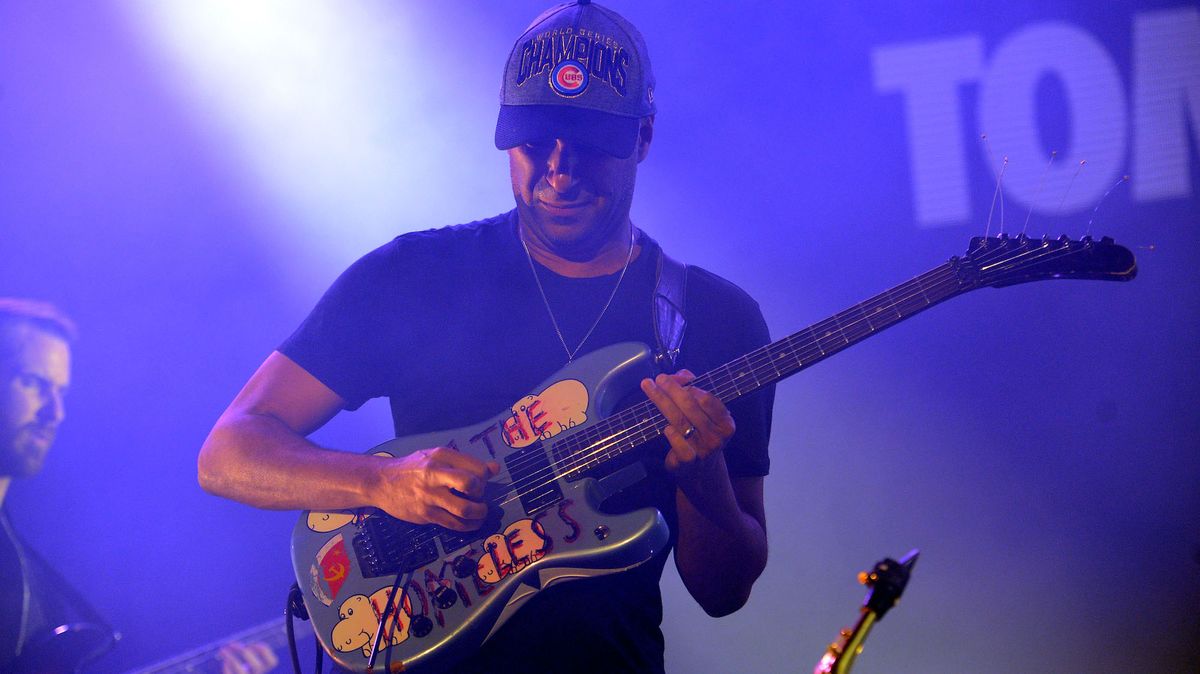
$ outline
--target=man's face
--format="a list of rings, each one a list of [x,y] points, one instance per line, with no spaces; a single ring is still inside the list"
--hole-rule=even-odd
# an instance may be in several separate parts
[[[0,338],[10,339],[15,348],[13,358],[0,363],[0,476],[27,477],[39,471],[65,414],[63,402],[70,381],[70,356],[68,344],[60,337],[28,324],[18,324],[8,329],[8,333]]]
[[[529,234],[537,239],[540,244],[567,258],[584,259],[614,237],[627,237],[626,223],[632,201],[638,163],[646,156],[650,135],[650,123],[647,119],[637,148],[631,157],[619,159],[588,146],[561,139],[530,142],[508,150],[513,190],[519,215]]]

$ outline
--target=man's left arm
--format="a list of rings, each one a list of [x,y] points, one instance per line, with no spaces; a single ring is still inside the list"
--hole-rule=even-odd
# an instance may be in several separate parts
[[[768,552],[763,495],[763,479],[759,477],[730,477],[723,450],[735,430],[734,420],[723,403],[711,393],[685,385],[695,377],[685,369],[674,375],[661,375],[654,380],[645,380],[641,388],[671,422],[664,432],[671,446],[665,464],[677,482],[678,534],[675,553],[676,565],[684,584],[706,613],[715,617],[732,614],[746,603],[754,583],[765,567]]]

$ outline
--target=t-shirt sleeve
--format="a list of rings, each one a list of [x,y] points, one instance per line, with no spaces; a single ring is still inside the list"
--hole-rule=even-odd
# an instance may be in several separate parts
[[[682,349],[684,364],[698,375],[725,364],[769,343],[770,337],[766,322],[757,303],[740,288],[701,269],[692,268],[686,305],[688,323]],[[727,405],[736,425],[736,431],[724,451],[730,475],[736,477],[754,477],[767,475],[770,467],[768,448],[771,430],[775,389],[773,384],[738,398]]]
[[[384,394],[386,370],[382,355],[386,335],[394,333],[400,308],[388,302],[397,300],[394,268],[395,242],[364,255],[340,275],[293,334],[284,341],[279,350],[343,398],[349,410],[357,409],[367,400]]]

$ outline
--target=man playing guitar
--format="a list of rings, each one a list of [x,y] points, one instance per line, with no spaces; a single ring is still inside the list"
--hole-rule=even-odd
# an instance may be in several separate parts
[[[330,450],[305,439],[343,409],[355,409],[371,397],[388,396],[398,437],[465,425],[515,405],[567,362],[611,343],[656,341],[652,307],[662,249],[629,220],[637,170],[650,151],[655,122],[654,81],[644,42],[635,27],[608,9],[580,1],[543,12],[518,40],[506,65],[495,145],[508,152],[516,210],[469,224],[401,236],[361,258],[335,282],[300,328],[264,361],[216,423],[199,454],[199,482],[209,492],[262,508],[329,510],[380,509],[401,520],[467,532],[481,527],[487,515],[484,486],[503,469],[499,456],[479,458],[449,447],[432,447],[397,458]],[[459,671],[663,671],[662,606],[658,583],[670,546],[686,588],[710,616],[727,615],[743,606],[767,559],[763,488],[774,389],[767,388],[726,405],[710,393],[687,384],[700,373],[768,342],[767,328],[756,303],[738,287],[703,269],[688,267],[685,288],[687,330],[674,371],[641,381],[641,390],[670,422],[662,452],[643,459],[646,478],[612,496],[612,508],[655,505],[671,527],[670,545],[631,569],[547,588],[524,605],[475,652],[463,653]]]

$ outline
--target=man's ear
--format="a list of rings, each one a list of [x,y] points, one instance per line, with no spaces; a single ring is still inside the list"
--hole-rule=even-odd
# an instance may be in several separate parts
[[[645,159],[648,154],[649,149],[653,136],[653,132],[654,114],[641,119],[637,144],[636,153],[639,163]]]

